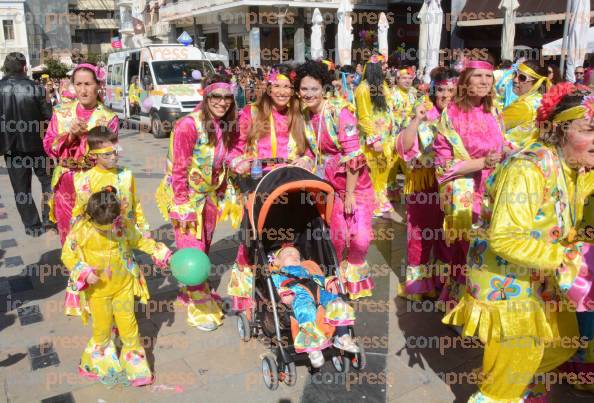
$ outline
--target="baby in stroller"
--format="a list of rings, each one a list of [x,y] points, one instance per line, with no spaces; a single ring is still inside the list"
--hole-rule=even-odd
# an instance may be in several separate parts
[[[282,303],[291,306],[299,327],[299,331],[294,341],[295,352],[307,352],[313,368],[320,368],[324,363],[324,358],[322,350],[333,344],[336,348],[356,354],[361,351],[348,332],[348,327],[354,323],[355,317],[354,310],[337,295],[339,289],[338,278],[333,276],[312,275],[302,264],[300,253],[295,247],[285,246],[277,251],[273,257],[273,269],[271,274],[272,280],[281,298]],[[319,305],[325,309],[324,322],[335,327],[335,335],[333,343],[316,324],[317,314]]]

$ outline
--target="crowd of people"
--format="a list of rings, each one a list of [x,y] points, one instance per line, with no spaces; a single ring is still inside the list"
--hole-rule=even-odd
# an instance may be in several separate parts
[[[576,388],[594,392],[594,318],[591,287],[594,265],[588,242],[593,242],[594,204],[587,202],[594,191],[594,99],[592,68],[576,68],[576,83],[561,81],[555,66],[544,67],[531,61],[503,62],[496,69],[492,60],[464,60],[432,70],[430,85],[419,82],[414,66],[389,66],[383,55],[375,54],[362,65],[337,67],[330,61],[309,61],[296,66],[284,64],[256,69],[248,67],[224,68],[202,79],[203,100],[194,111],[178,120],[171,135],[166,171],[155,196],[160,211],[173,227],[176,248],[197,248],[207,253],[220,217],[240,221],[242,212],[232,178],[249,175],[256,160],[280,159],[316,174],[330,183],[336,194],[330,225],[331,239],[340,262],[338,274],[347,289],[344,298],[352,301],[372,296],[375,283],[366,257],[373,238],[373,219],[390,217],[396,203],[406,202],[407,262],[398,293],[403,299],[440,301],[446,312],[442,322],[456,327],[463,336],[478,336],[484,345],[483,380],[469,402],[546,402],[546,391],[537,376],[556,369],[580,375]],[[81,63],[75,67],[70,81],[73,97],[36,94],[30,101],[40,113],[32,119],[50,121],[42,137],[25,132],[0,136],[14,190],[30,194],[31,171],[10,167],[10,158],[23,153],[57,160],[49,183],[47,173],[35,170],[50,201],[40,222],[34,204],[16,204],[28,230],[55,222],[63,247],[62,260],[71,273],[67,288],[66,313],[92,318],[93,335],[81,358],[79,374],[107,383],[126,382],[139,387],[154,380],[139,341],[133,301],[135,296],[145,302],[150,295],[131,251],[136,248],[153,256],[154,263],[165,268],[172,251],[151,237],[131,171],[117,165],[119,119],[100,100],[102,72],[96,65]],[[183,287],[177,300],[187,307],[187,324],[203,331],[215,331],[225,320],[219,296],[207,283]],[[252,306],[253,268],[246,246],[240,245],[227,289],[237,313]],[[304,310],[298,318],[297,350],[309,353],[312,366],[321,366],[320,350],[330,345],[317,330],[310,311]],[[290,277],[303,274],[297,252],[283,248],[272,261],[283,260],[280,273]],[[33,85],[24,78],[24,58],[12,57],[4,65],[12,75],[0,81],[0,85]],[[282,275],[277,284],[286,303],[295,305],[308,292],[284,286]],[[348,351],[358,351],[353,341],[338,325],[334,345]],[[330,278],[316,282],[328,294],[323,305],[340,301]],[[118,359],[111,332],[114,318],[123,346]],[[344,303],[336,313],[343,323],[352,323],[354,315]],[[579,348],[563,340],[583,337],[587,342]]]

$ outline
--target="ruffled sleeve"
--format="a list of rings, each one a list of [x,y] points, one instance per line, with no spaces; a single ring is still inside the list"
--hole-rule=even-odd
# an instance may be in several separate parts
[[[174,196],[170,214],[171,218],[183,220],[196,220],[194,209],[190,204],[190,190],[188,182],[188,173],[192,160],[192,154],[197,138],[195,123],[191,117],[184,117],[176,125],[173,134],[173,150],[172,163],[173,163],[171,176],[172,180],[172,188]]]
[[[138,229],[135,225],[129,225],[126,232],[131,249],[139,250],[151,256],[155,265],[161,268],[165,268],[172,254],[171,250],[164,244],[160,242],[156,242],[153,238],[142,233]]]
[[[347,108],[343,108],[340,112],[339,117],[339,124],[338,141],[340,142],[342,149],[341,163],[346,163],[352,169],[357,169],[364,165],[365,161],[361,148],[359,138],[359,132],[357,126],[357,119]]]
[[[545,179],[542,173],[534,163],[524,160],[512,161],[501,173],[497,181],[498,189],[496,193],[491,224],[489,231],[490,246],[494,253],[506,260],[521,267],[531,267],[551,273],[561,265],[564,257],[564,247],[559,243],[550,243],[532,236],[532,231],[537,226],[534,221],[543,199],[545,184]]]
[[[58,133],[58,127],[57,114],[54,113],[43,141],[46,153],[50,156],[62,160],[73,159],[78,160],[84,157],[87,151],[87,141],[86,136],[77,137],[69,141],[69,133]]]

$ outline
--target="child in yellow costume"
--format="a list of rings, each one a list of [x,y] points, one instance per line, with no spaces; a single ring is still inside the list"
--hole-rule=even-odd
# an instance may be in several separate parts
[[[150,237],[150,228],[144,216],[140,201],[136,193],[135,181],[131,171],[117,166],[118,158],[117,134],[105,126],[99,126],[90,130],[87,136],[88,151],[87,158],[93,162],[94,166],[90,170],[76,172],[73,179],[76,198],[72,212],[73,222],[84,215],[86,205],[91,194],[99,191],[109,186],[113,186],[117,191],[122,208],[122,219],[128,221],[130,225],[136,225],[139,231],[146,237]],[[65,312],[69,315],[81,316],[78,292],[77,293],[68,288],[66,292]]]
[[[155,263],[161,267],[165,267],[171,253],[165,245],[143,236],[135,225],[121,217],[122,207],[115,188],[110,187],[94,194],[89,198],[85,211],[85,216],[74,224],[66,239],[62,252],[62,261],[70,272],[69,288],[81,294],[80,303],[87,306],[92,316],[92,337],[83,352],[79,368],[79,375],[108,384],[122,383],[137,386],[147,385],[153,382],[153,377],[147,361],[145,352],[140,342],[139,333],[134,311],[134,296],[140,297],[142,303],[146,303],[149,296],[145,280],[134,259],[132,249],[138,249],[152,256]],[[119,358],[111,336],[114,319],[123,345]],[[81,306],[84,323],[88,318],[85,307]]]
[[[364,79],[357,88],[355,94],[357,117],[359,124],[361,136],[365,145],[364,150],[368,165],[378,206],[374,212],[374,216],[380,216],[385,212],[392,210],[392,206],[386,194],[389,174],[397,158],[395,151],[395,130],[394,113],[390,99],[390,90],[384,80],[382,69],[383,56],[375,55],[366,63],[363,74]]]

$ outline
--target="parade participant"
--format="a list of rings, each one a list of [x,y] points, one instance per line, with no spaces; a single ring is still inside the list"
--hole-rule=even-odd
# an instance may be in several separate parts
[[[356,118],[353,114],[352,105],[339,98],[332,97],[324,98],[325,93],[332,88],[331,78],[323,63],[311,61],[300,66],[297,71],[296,87],[300,97],[305,121],[306,137],[315,157],[318,174],[327,179],[335,189],[336,195],[330,228],[338,259],[342,260],[346,248],[346,260],[341,263],[340,270],[345,282],[351,300],[372,295],[373,284],[366,258],[372,235],[372,216],[375,204],[372,184],[360,145]]]
[[[438,236],[443,225],[443,214],[439,207],[439,192],[435,172],[435,154],[433,148],[433,143],[437,133],[437,126],[442,112],[448,105],[455,94],[458,74],[454,69],[438,68],[432,71],[430,96],[432,103],[432,108],[428,110],[424,102],[417,105],[414,119],[404,121],[396,142],[396,148],[400,156],[407,164],[408,177],[413,184],[411,193],[406,195],[407,227],[407,256],[406,277],[404,285],[399,287],[399,295],[412,300],[420,300],[424,297],[433,297],[441,287],[438,266],[450,263],[450,258],[444,239]]]
[[[116,115],[102,104],[98,99],[100,81],[104,79],[104,71],[91,64],[85,63],[79,65],[73,70],[72,81],[78,99],[72,102],[64,102],[54,108],[54,112],[45,136],[43,142],[46,153],[59,161],[53,173],[52,182],[53,195],[50,201],[51,212],[50,217],[57,225],[62,244],[69,230],[72,211],[76,196],[74,190],[73,176],[75,172],[88,169],[92,166],[92,162],[85,158],[88,150],[86,136],[89,130],[97,126],[107,126],[114,134],[118,132],[119,121]]]
[[[413,109],[416,99],[412,85],[413,81],[415,77],[415,73],[412,67],[405,67],[396,71],[396,87],[391,92],[393,105],[396,115],[396,121],[400,126],[404,120],[413,118]]]
[[[547,68],[539,66],[536,62],[530,61],[526,61],[519,65],[513,77],[513,91],[518,98],[503,110],[502,115],[505,127],[505,137],[515,148],[519,149],[523,148],[530,143],[537,140],[539,131],[535,124],[536,114],[541,102],[542,96],[550,87],[551,83],[547,77]]]
[[[170,142],[166,174],[159,187],[156,196],[158,205],[165,219],[170,220],[174,228],[176,245],[178,249],[191,247],[199,249],[208,254],[219,213],[219,195],[225,194],[226,182],[226,164],[229,151],[236,140],[237,134],[236,113],[232,88],[228,77],[221,75],[214,75],[205,79],[204,99],[195,111],[177,121]],[[201,285],[184,287],[178,300],[188,306],[187,324],[204,331],[212,331],[222,324],[223,314],[217,300],[218,296],[212,293],[207,282]]]
[[[130,111],[131,115],[135,115],[139,113],[140,109],[140,95],[142,90],[139,77],[136,75],[134,75],[131,80],[131,83],[129,89],[129,100],[131,112]]]
[[[453,311],[444,318],[444,323],[464,326],[462,336],[473,337],[477,332],[485,347],[482,372],[483,380],[468,402],[546,402],[544,387],[534,380],[536,374],[540,378],[564,362],[576,352],[577,345],[566,341],[579,339],[574,307],[567,306],[567,298],[573,300],[575,296],[574,282],[583,265],[582,247],[576,225],[581,221],[585,198],[591,191],[590,181],[584,171],[594,167],[594,102],[570,83],[563,83],[552,88],[543,98],[538,114],[541,130],[540,141],[531,144],[505,161],[490,178],[482,216],[483,225],[469,251],[467,293]]]
[[[378,205],[374,212],[374,216],[381,216],[386,212],[394,210],[386,194],[389,174],[396,160],[395,150],[395,136],[396,124],[393,117],[394,113],[389,99],[390,91],[384,79],[382,68],[383,56],[374,54],[365,65],[363,73],[363,80],[359,85],[355,93],[357,118],[359,123],[361,137],[365,145],[364,150],[372,181],[376,200]]]
[[[340,67],[342,95],[346,102],[355,103],[355,91],[356,87],[355,80],[355,70],[352,66],[348,65]]]
[[[436,171],[440,192],[440,204],[444,213],[444,236],[449,249],[452,266],[448,275],[449,282],[442,293],[441,298],[445,300],[457,299],[464,290],[461,286],[465,283],[463,271],[466,265],[466,255],[468,250],[469,234],[473,224],[477,222],[480,214],[481,201],[484,194],[486,180],[503,155],[505,142],[502,133],[502,122],[493,102],[493,65],[485,61],[471,60],[465,62],[465,68],[458,79],[456,95],[443,112],[437,127],[438,132],[434,144]]]
[[[298,323],[299,331],[294,340],[295,352],[308,352],[312,367],[319,368],[324,364],[324,358],[322,350],[332,344],[317,325],[317,318],[318,306],[323,306],[325,310],[324,317],[324,322],[334,326],[336,334],[333,345],[339,349],[353,353],[357,353],[361,351],[348,332],[348,326],[354,324],[355,318],[355,313],[352,307],[344,302],[338,295],[339,290],[338,279],[334,276],[311,275],[302,264],[300,253],[295,247],[287,246],[277,251],[272,258],[273,262],[271,277],[283,303],[292,307],[293,313]]]
[[[499,69],[494,71],[495,93],[495,104],[499,111],[501,111],[515,101],[518,97],[514,91],[514,84],[513,82],[514,76],[517,71],[519,65],[525,61],[522,57],[514,65],[508,60],[502,61],[499,67]]]
[[[295,78],[295,72],[285,65],[281,65],[274,68],[268,78],[268,88],[254,104],[247,105],[242,111],[239,118],[239,138],[229,155],[231,170],[238,174],[242,175],[249,172],[251,164],[254,160],[276,158],[282,159],[301,167],[312,170],[313,157],[304,134],[304,127],[303,118],[301,114],[299,101],[295,95],[292,82]],[[249,298],[251,294],[252,276],[247,250],[244,244],[240,244],[228,287],[228,294],[233,298],[233,310],[242,311],[249,307]]]
[[[118,148],[117,141],[117,134],[103,126],[98,126],[88,131],[87,140],[89,151],[87,156],[94,165],[90,170],[75,172],[73,181],[76,198],[72,213],[72,224],[84,218],[85,210],[90,196],[110,186],[116,189],[121,206],[121,220],[127,221],[123,227],[136,226],[139,232],[149,239],[150,229],[143,212],[136,190],[135,181],[131,171],[125,168],[118,168],[117,163]],[[80,308],[80,295],[69,286],[66,290],[65,305],[65,311],[67,315],[79,316],[83,314]]]
[[[416,102],[416,91],[412,85],[416,76],[413,67],[404,67],[396,70],[396,86],[391,91],[391,102],[393,110],[395,123],[398,127],[402,127],[402,124],[405,120],[414,118],[413,109]],[[388,178],[387,194],[391,201],[396,201],[400,200],[400,195],[403,189],[398,186],[397,177],[398,173],[404,174],[406,183],[406,165],[402,159],[398,158],[395,162],[393,167],[390,171]],[[405,185],[404,193],[407,193],[406,184]]]
[[[134,296],[140,297],[140,301],[145,304],[149,296],[145,280],[139,267],[134,260],[133,249],[138,249],[152,256],[155,264],[162,268],[166,267],[171,253],[166,246],[142,235],[133,223],[121,219],[122,206],[114,186],[105,189],[89,196],[84,218],[75,223],[68,235],[62,251],[62,260],[70,273],[68,289],[81,295],[80,308],[84,324],[88,319],[88,311],[92,316],[92,327],[93,335],[83,351],[78,371],[80,375],[110,385],[121,383],[140,386],[152,383],[153,379],[143,346],[141,345],[134,310]],[[122,345],[122,348],[118,359],[116,348],[111,337],[114,318]]]

